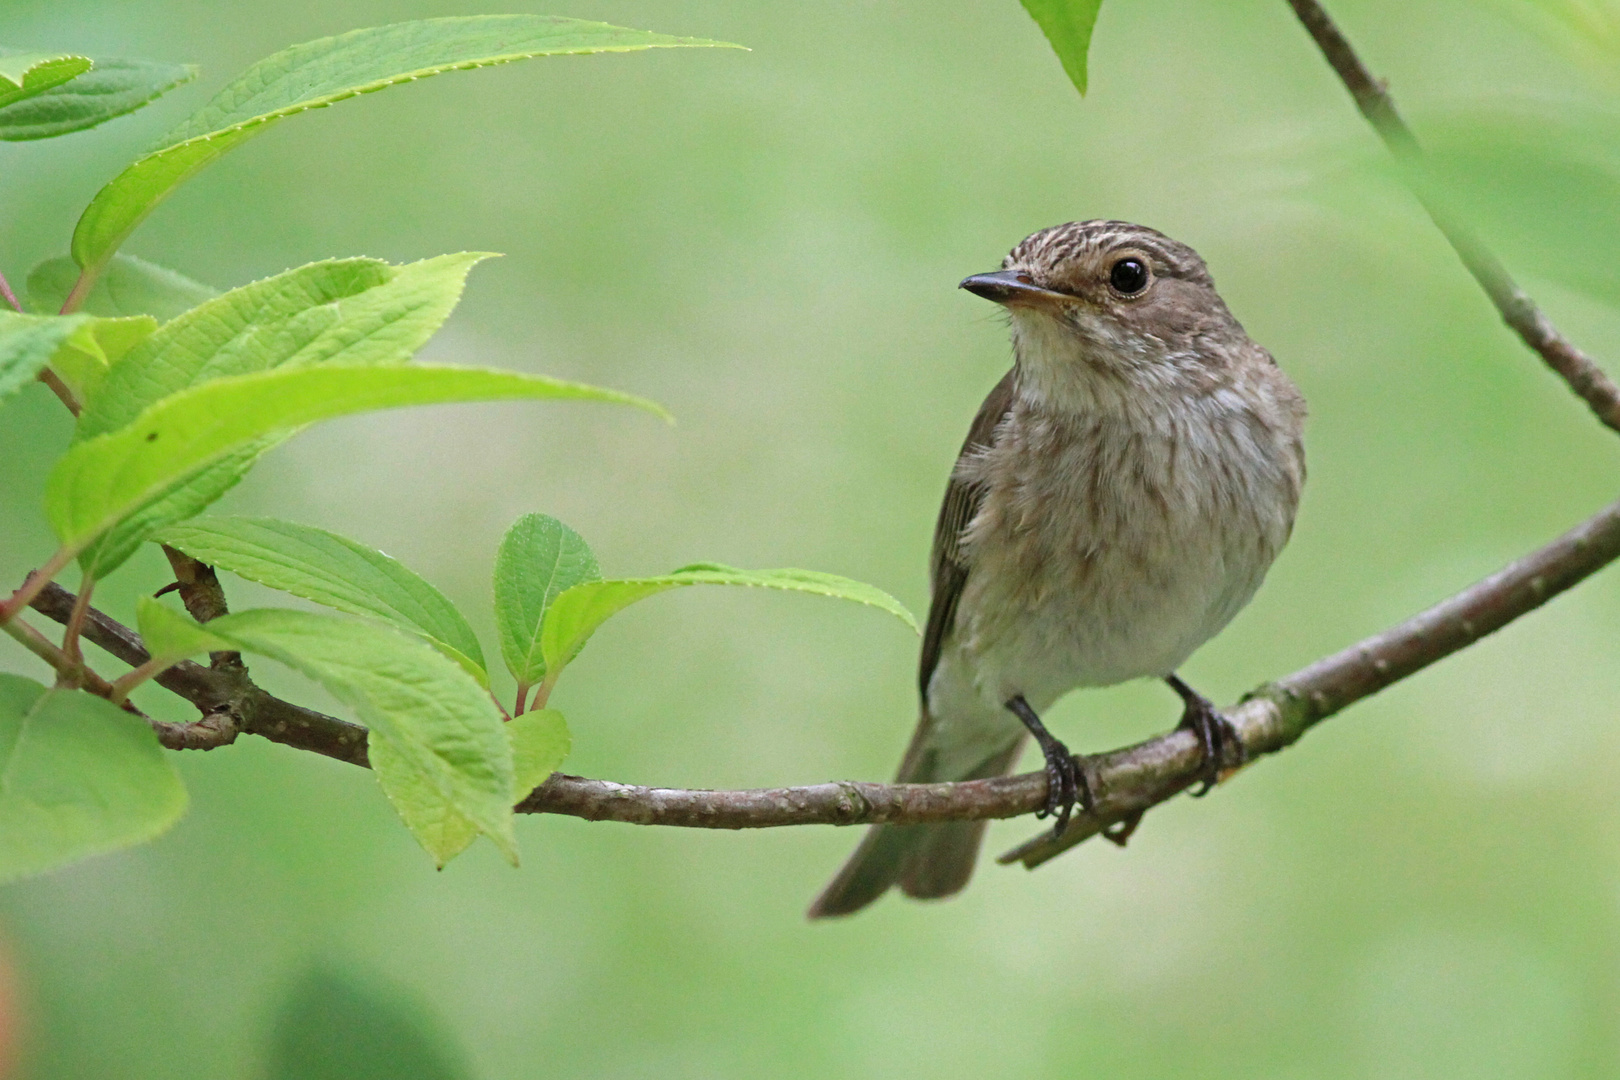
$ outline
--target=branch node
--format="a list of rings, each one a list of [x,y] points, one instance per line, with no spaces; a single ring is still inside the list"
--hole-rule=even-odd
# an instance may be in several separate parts
[[[846,781],[835,781],[840,791],[840,797],[834,802],[834,811],[839,824],[851,825],[862,823],[871,819],[875,811],[873,804],[866,797],[856,782]]]

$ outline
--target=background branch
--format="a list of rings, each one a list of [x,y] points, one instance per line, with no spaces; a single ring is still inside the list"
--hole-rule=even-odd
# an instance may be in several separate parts
[[[1515,281],[1491,251],[1440,206],[1436,195],[1428,190],[1421,171],[1422,151],[1415,137],[1401,117],[1383,81],[1374,78],[1318,0],[1288,0],[1295,13],[1351,95],[1358,108],[1400,163],[1413,167],[1409,175],[1418,200],[1507,324],[1558,374],[1606,426],[1620,433],[1620,387],[1589,357],[1559,331]]]

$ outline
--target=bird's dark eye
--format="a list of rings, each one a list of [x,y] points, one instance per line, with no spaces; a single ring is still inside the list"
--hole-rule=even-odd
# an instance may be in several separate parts
[[[1143,260],[1132,256],[1118,260],[1112,267],[1110,273],[1110,282],[1113,288],[1123,295],[1134,295],[1145,289],[1149,280],[1149,270]]]

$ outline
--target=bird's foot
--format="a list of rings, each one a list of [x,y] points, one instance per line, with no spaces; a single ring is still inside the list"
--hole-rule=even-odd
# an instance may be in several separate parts
[[[1143,813],[1139,811],[1104,828],[1100,832],[1104,838],[1117,846],[1124,848],[1142,820]]]
[[[1045,758],[1047,793],[1045,806],[1036,813],[1037,818],[1055,817],[1053,835],[1061,835],[1069,823],[1074,806],[1078,803],[1083,811],[1090,811],[1094,805],[1094,789],[1084,761],[1071,753],[1065,744],[1051,735],[1027,701],[1020,695],[1008,701],[1005,706],[1015,714],[1035,738]]]
[[[1246,749],[1230,721],[1218,711],[1211,701],[1195,691],[1178,677],[1173,675],[1165,680],[1184,700],[1184,711],[1178,727],[1192,731],[1197,735],[1202,749],[1203,763],[1200,775],[1201,787],[1192,793],[1196,798],[1208,793],[1220,779],[1221,768],[1229,747],[1235,748],[1239,766],[1246,760]]]

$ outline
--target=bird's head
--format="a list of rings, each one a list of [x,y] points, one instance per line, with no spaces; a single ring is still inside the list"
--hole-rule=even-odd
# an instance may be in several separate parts
[[[1231,352],[1247,346],[1249,340],[1220,297],[1202,259],[1192,249],[1152,229],[1130,223],[1102,220],[1070,223],[1039,231],[1019,243],[1007,256],[1000,271],[967,277],[960,287],[1005,306],[1010,316],[1015,350],[1022,376],[1059,393],[1067,386],[1099,390],[1107,384],[1166,387],[1206,381],[1229,362]]]

